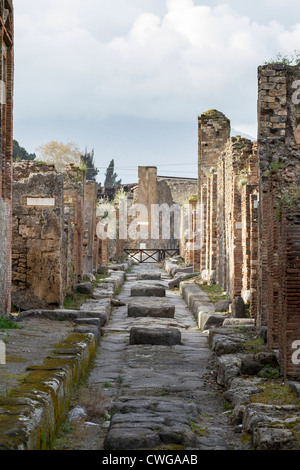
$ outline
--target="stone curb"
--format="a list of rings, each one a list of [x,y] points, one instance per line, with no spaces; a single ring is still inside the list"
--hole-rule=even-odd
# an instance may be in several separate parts
[[[96,352],[97,346],[95,335],[90,333],[84,334],[73,333],[66,339],[57,345],[52,354],[46,357],[41,366],[32,366],[27,369],[28,374],[19,388],[12,390],[8,397],[0,397],[0,450],[45,450],[49,449],[61,425],[67,417],[69,411],[71,391],[73,386],[78,384],[81,379],[86,376],[90,364]]]
[[[23,317],[34,315],[58,320],[62,315],[66,319],[73,320],[75,325],[73,333],[55,347],[54,351],[46,357],[42,365],[38,366],[31,366],[26,369],[27,376],[18,388],[11,390],[9,396],[0,398],[0,450],[48,450],[56,436],[61,424],[66,420],[69,411],[72,388],[79,384],[80,380],[86,377],[90,364],[96,353],[100,340],[102,322],[96,312],[88,312],[63,310],[57,311],[35,311],[23,312]],[[114,293],[122,286],[125,280],[125,272],[112,271],[107,281],[112,280]]]

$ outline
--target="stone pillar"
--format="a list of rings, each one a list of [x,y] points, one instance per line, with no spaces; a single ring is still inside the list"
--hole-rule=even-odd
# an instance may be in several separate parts
[[[1,18],[2,25],[0,29],[1,45],[0,72],[1,87],[0,90],[0,315],[6,316],[10,313],[11,307],[11,258],[12,236],[12,165],[13,143],[13,99],[14,77],[14,16],[12,2],[6,2],[5,7],[5,18]],[[4,2],[1,0],[2,6],[1,12],[4,12]]]
[[[73,164],[66,165],[64,176],[64,205],[69,208],[71,220],[71,223],[74,229],[73,246],[73,259],[72,263],[74,267],[74,279],[76,284],[81,281],[83,274],[83,243],[84,221],[84,199],[85,177],[84,172]]]
[[[199,189],[198,187],[199,203],[205,203],[204,211],[205,227],[204,244],[202,252],[199,256],[201,267],[208,272],[217,271],[217,228],[216,224],[217,206],[217,170],[219,157],[224,147],[230,136],[230,121],[224,114],[216,110],[210,110],[198,117],[198,177]],[[212,178],[210,183],[207,177],[209,176]],[[206,184],[206,189],[201,189]]]
[[[85,185],[84,194],[84,221],[83,244],[83,274],[92,274],[94,265],[93,261],[94,249],[94,240],[96,229],[96,212],[98,189],[98,183],[93,181],[86,181]]]
[[[142,238],[138,241],[145,244],[147,249],[154,249],[159,248],[159,240],[151,240],[151,223],[156,224],[157,227],[160,228],[159,220],[152,220],[151,215],[151,210],[152,206],[158,204],[157,189],[157,167],[138,167],[138,204],[143,205],[146,210],[145,214],[141,214],[139,218],[140,224],[140,229],[149,234],[147,238],[140,237]]]
[[[216,169],[219,156],[230,136],[230,121],[224,114],[216,110],[210,110],[198,117],[198,165],[199,169],[198,173],[199,179],[199,190],[204,182],[205,184],[205,178],[212,168]]]

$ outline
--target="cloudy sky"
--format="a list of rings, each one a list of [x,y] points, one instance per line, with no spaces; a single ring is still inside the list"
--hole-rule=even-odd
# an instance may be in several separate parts
[[[220,110],[230,119],[233,128],[256,138],[257,67],[279,53],[291,55],[295,49],[300,49],[300,0],[133,0],[14,0],[15,16],[15,93],[14,138],[30,152],[34,152],[37,147],[50,141],[75,142],[80,148],[95,151],[96,166],[100,168],[99,181],[103,183],[105,170],[111,159],[115,159],[116,171],[125,183],[137,182],[137,165],[157,165],[159,174],[173,176],[197,176],[197,116],[212,108]]]

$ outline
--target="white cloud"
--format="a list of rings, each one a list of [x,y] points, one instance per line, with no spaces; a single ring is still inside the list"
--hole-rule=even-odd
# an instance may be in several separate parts
[[[288,29],[277,21],[262,24],[224,4],[213,7],[196,4],[196,0],[166,0],[163,14],[154,1],[145,2],[153,10],[142,11],[137,2],[112,1],[119,9],[112,11],[103,0],[52,0],[46,1],[34,0],[29,4],[23,0],[15,0],[16,62],[16,113],[19,119],[34,117],[76,116],[103,117],[117,115],[127,115],[170,120],[190,120],[208,108],[216,107],[236,120],[243,114],[240,123],[255,120],[256,94],[256,70],[258,65],[280,52],[292,52],[300,42],[300,22]],[[113,38],[107,35],[110,25],[114,33]],[[104,24],[103,16],[111,22]]]

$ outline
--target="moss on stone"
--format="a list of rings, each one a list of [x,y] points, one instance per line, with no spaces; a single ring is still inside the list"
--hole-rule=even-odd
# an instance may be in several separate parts
[[[95,354],[97,346],[94,335],[74,333],[58,344],[57,348],[63,354],[48,356],[42,366],[32,366],[26,369],[28,373],[18,388],[11,390],[9,397],[0,397],[0,449],[46,450],[50,448],[61,423],[66,417],[70,404],[71,388],[87,373],[89,365]],[[70,350],[77,352],[69,356]]]

